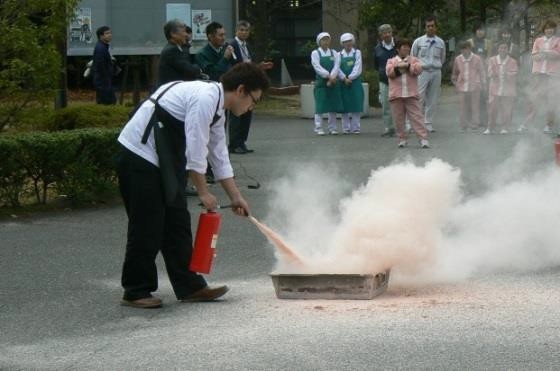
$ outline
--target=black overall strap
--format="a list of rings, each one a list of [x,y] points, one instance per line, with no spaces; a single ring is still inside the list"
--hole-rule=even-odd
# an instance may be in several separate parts
[[[217,114],[219,107],[221,96],[221,91],[220,87],[216,84],[216,85],[218,89],[219,95],[216,107],[215,113],[213,117],[213,119],[210,125],[210,127],[211,127],[222,117]]]
[[[141,140],[142,144],[146,144],[153,127],[157,121],[157,117],[156,116],[155,111],[154,111],[147,125]],[[171,84],[166,88],[158,95],[156,99],[153,99],[151,96],[148,100],[152,102],[156,105],[160,98],[169,90],[176,85],[184,81],[175,81],[175,82]]]

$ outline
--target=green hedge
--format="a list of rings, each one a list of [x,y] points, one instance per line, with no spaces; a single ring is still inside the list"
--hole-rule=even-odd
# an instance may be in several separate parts
[[[55,195],[64,195],[74,201],[83,201],[90,200],[107,191],[114,191],[116,187],[114,165],[114,159],[119,147],[117,139],[121,128],[111,128],[105,129],[90,128],[48,133],[44,132],[35,132],[5,135],[0,136],[0,202],[13,207],[19,206],[23,195],[31,193],[38,203],[46,203],[51,188]]]
[[[117,105],[107,105],[89,104],[87,105],[73,105],[60,110],[56,110],[49,118],[46,127],[48,131],[69,130],[87,128],[122,128],[128,120],[128,115],[133,108]]]

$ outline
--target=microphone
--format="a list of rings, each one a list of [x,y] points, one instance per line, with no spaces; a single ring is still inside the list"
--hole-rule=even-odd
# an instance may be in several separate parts
[[[237,57],[233,48],[232,46],[232,52],[231,57],[232,55],[233,60],[237,61]],[[226,48],[227,48],[231,46],[232,45],[229,45],[226,41],[224,44],[225,49]]]

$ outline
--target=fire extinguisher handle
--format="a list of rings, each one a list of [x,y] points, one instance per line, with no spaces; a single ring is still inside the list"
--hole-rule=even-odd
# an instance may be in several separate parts
[[[215,208],[220,209],[231,208],[234,206],[231,204],[227,204],[229,205],[219,205]],[[203,207],[204,207],[203,203],[199,203],[198,206]]]

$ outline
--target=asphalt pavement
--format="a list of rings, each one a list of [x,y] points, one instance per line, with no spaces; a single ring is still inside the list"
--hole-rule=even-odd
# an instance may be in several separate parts
[[[165,303],[161,309],[143,310],[120,306],[120,272],[125,246],[126,216],[121,206],[38,214],[0,222],[0,370],[395,370],[559,370],[560,362],[560,264],[533,271],[511,271],[477,275],[459,282],[424,285],[390,285],[386,293],[370,301],[277,300],[269,275],[276,263],[272,246],[249,221],[224,210],[217,257],[209,281],[213,284],[228,284],[232,290],[219,302],[187,304],[176,302],[159,256],[160,286],[157,294]],[[365,182],[371,170],[407,158],[420,164],[436,156],[462,169],[466,193],[475,195],[484,191],[497,166],[510,158],[518,143],[526,142],[531,154],[522,166],[529,172],[554,161],[552,138],[541,133],[503,136],[459,133],[455,101],[443,102],[430,149],[421,149],[413,139],[407,149],[398,149],[396,138],[380,138],[382,129],[378,113],[363,119],[361,135],[314,136],[312,120],[255,115],[249,145],[255,153],[231,156],[238,180],[255,216],[265,219],[271,214],[270,187],[298,164],[309,163],[326,168],[335,167],[346,182],[356,187]],[[198,211],[195,200],[189,200],[195,225]],[[217,186],[212,189],[225,201],[224,193]],[[258,181],[259,189],[248,189]]]

